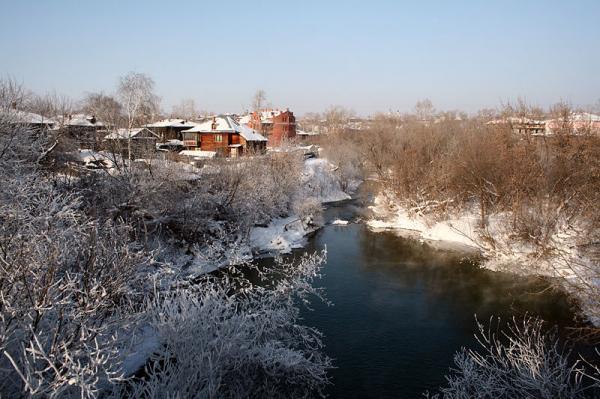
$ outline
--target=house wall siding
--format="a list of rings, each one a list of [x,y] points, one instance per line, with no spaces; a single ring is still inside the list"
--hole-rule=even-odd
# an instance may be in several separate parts
[[[232,144],[232,133],[222,132],[224,133],[204,133],[200,134],[200,149],[203,151],[213,151],[217,153],[222,156],[229,156],[229,145]],[[220,142],[216,140],[216,137],[220,135],[222,137],[222,141]]]

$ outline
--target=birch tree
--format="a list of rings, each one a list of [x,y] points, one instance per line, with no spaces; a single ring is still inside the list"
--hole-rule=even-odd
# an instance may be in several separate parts
[[[128,130],[132,129],[135,125],[149,122],[158,113],[159,103],[159,99],[154,92],[155,81],[146,74],[134,72],[131,72],[120,78],[117,91],[118,96],[124,108]],[[131,159],[131,139],[129,136],[128,143],[128,149],[129,159]]]

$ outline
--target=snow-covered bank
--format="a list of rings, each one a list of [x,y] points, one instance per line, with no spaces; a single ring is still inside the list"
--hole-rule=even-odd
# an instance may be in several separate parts
[[[567,291],[577,298],[583,312],[594,325],[600,325],[600,292],[599,266],[581,252],[579,242],[582,233],[576,226],[564,223],[550,239],[550,243],[542,248],[533,244],[516,238],[510,227],[510,215],[505,212],[488,216],[485,228],[480,228],[480,219],[476,209],[467,209],[441,219],[412,210],[402,206],[399,200],[389,193],[379,193],[374,200],[374,205],[369,208],[374,215],[366,224],[374,231],[389,230],[401,235],[435,243],[443,243],[444,248],[479,252],[483,256],[482,267],[495,271],[509,272],[521,275],[535,275],[558,278]]]
[[[477,250],[481,249],[476,238],[477,234],[475,228],[477,221],[475,216],[469,214],[461,215],[451,219],[440,222],[435,222],[423,216],[410,214],[407,209],[397,206],[383,195],[379,195],[374,199],[375,205],[370,207],[375,217],[366,223],[373,230],[393,230],[408,236],[417,236],[421,239],[435,241],[444,241],[463,245]]]
[[[301,248],[306,244],[306,236],[317,228],[311,228],[307,225],[295,215],[285,218],[279,218],[272,220],[268,226],[264,227],[254,227],[251,231],[249,240],[251,247],[260,253],[290,253],[292,249]]]
[[[294,249],[303,247],[306,243],[306,237],[321,227],[321,223],[317,222],[311,215],[302,217],[296,213],[287,217],[273,219],[267,227],[256,226],[251,230],[249,240],[250,245],[255,252],[262,253],[289,253]],[[346,200],[352,198],[349,194],[343,191],[339,179],[335,174],[335,167],[327,159],[321,158],[309,159],[304,162],[304,167],[299,195],[296,201],[301,204],[313,203],[322,204]]]

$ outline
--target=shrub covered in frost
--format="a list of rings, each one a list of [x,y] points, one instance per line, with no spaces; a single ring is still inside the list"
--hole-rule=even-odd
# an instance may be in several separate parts
[[[594,397],[599,393],[598,372],[593,366],[586,369],[583,362],[571,360],[569,352],[561,348],[555,330],[545,331],[541,320],[526,316],[521,322],[515,319],[502,330],[494,330],[491,326],[487,328],[478,322],[479,331],[476,337],[480,346],[479,350],[463,349],[455,355],[456,368],[451,375],[447,376],[448,386],[443,388],[434,398],[462,399],[471,398],[573,398]]]
[[[227,398],[250,397],[312,397],[320,393],[328,380],[326,373],[331,361],[320,352],[322,345],[319,332],[299,323],[299,303],[321,294],[311,284],[325,258],[325,253],[304,256],[297,262],[278,261],[275,268],[262,272],[262,278],[273,283],[267,288],[247,285],[238,277],[207,278],[201,285],[160,295],[150,303],[148,311],[160,338],[161,346],[147,364],[142,377],[120,385],[116,394],[127,393],[136,397],[212,397]],[[232,286],[238,286],[239,290],[232,292]]]

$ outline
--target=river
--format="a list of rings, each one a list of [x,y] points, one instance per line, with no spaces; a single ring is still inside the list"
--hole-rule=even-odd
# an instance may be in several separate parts
[[[310,310],[303,311],[302,315],[306,324],[316,327],[324,334],[325,352],[334,359],[335,368],[330,373],[332,383],[326,391],[332,398],[418,398],[426,390],[434,391],[445,382],[444,376],[452,365],[454,353],[462,347],[476,347],[474,336],[476,330],[475,317],[484,322],[492,316],[500,316],[504,320],[527,313],[538,316],[562,328],[574,325],[574,313],[564,294],[545,289],[548,285],[542,281],[493,272],[479,268],[476,262],[457,253],[435,250],[428,245],[387,232],[372,232],[364,224],[352,223],[346,226],[328,225],[316,233],[303,251],[314,251],[327,247],[328,259],[323,268],[323,276],[315,285],[325,288],[326,297],[333,305],[315,302]],[[352,202],[327,209],[325,219],[356,219],[358,208]]]

